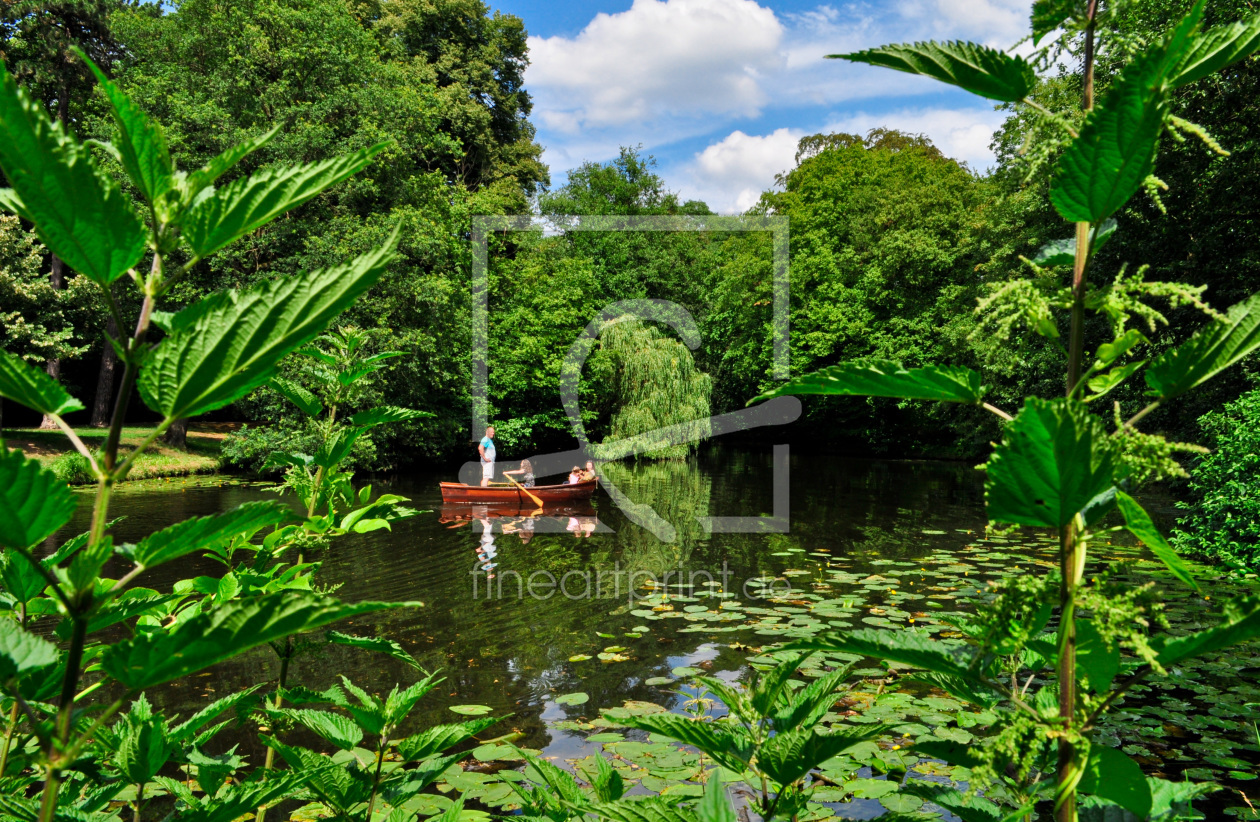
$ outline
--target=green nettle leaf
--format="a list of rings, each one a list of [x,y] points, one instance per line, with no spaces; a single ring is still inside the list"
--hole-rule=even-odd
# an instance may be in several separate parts
[[[345,604],[330,598],[306,593],[282,592],[249,599],[232,601],[180,623],[168,633],[142,634],[108,648],[102,658],[102,666],[107,674],[132,690],[146,689],[190,674],[242,653],[248,649],[298,633],[317,629],[345,618],[395,607],[399,603],[369,602]]]
[[[1143,334],[1135,329],[1130,329],[1110,343],[1105,343],[1099,346],[1096,356],[1096,368],[1105,368],[1121,356],[1127,353],[1137,345],[1148,341]]]
[[[128,547],[124,554],[138,565],[150,568],[191,553],[222,545],[238,537],[250,537],[263,527],[278,526],[297,519],[289,508],[277,502],[256,501],[244,504],[226,513],[188,519],[146,537],[137,545]]]
[[[1000,822],[1006,818],[1006,814],[1002,808],[983,796],[964,794],[949,785],[918,780],[908,780],[901,786],[900,791],[917,797],[940,806],[965,822]]]
[[[1152,644],[1157,650],[1157,661],[1165,668],[1190,658],[1214,651],[1260,636],[1260,595],[1251,595],[1230,604],[1223,622],[1215,627],[1186,636],[1169,639],[1158,637]]]
[[[1260,346],[1260,292],[1229,309],[1225,320],[1214,322],[1199,331],[1183,344],[1165,352],[1155,359],[1144,374],[1152,394],[1162,399],[1169,399],[1192,389],[1251,354]]]
[[[1051,188],[1051,200],[1062,217],[1073,222],[1101,223],[1123,206],[1153,171],[1157,147],[1167,112],[1167,100],[1162,88],[1165,54],[1162,49],[1156,49],[1137,58],[1124,68],[1099,105],[1089,113],[1080,132],[1061,157]]]
[[[0,546],[25,550],[43,541],[68,522],[77,507],[77,498],[65,483],[61,481],[50,471],[43,468],[37,460],[25,458],[21,452],[7,449],[0,457]]]
[[[1075,14],[1077,5],[1076,0],[1035,0],[1031,14],[1031,22],[1034,46],[1048,34],[1053,31]]]
[[[1120,662],[1120,652],[1118,647],[1114,645],[1108,646],[1092,621],[1078,619],[1075,623],[1077,638],[1077,664],[1088,679],[1091,689],[1097,693],[1106,693],[1119,670]]]
[[[736,822],[736,815],[727,795],[723,782],[718,771],[713,771],[709,773],[704,792],[697,808],[701,822]]]
[[[930,366],[908,369],[893,361],[844,362],[792,380],[755,398],[752,403],[787,394],[797,395],[818,394],[856,396],[871,396],[956,402],[974,405],[980,404],[988,390],[977,373],[962,366]]]
[[[1090,749],[1089,758],[1077,789],[1082,793],[1102,798],[1118,804],[1132,813],[1139,819],[1148,819],[1152,805],[1152,797],[1150,787],[1139,766],[1121,751],[1099,744],[1093,744]]]
[[[325,636],[330,642],[383,653],[406,664],[410,667],[417,670],[423,670],[422,666],[395,641],[381,637],[363,637],[355,636],[336,631],[328,631]]]
[[[257,229],[366,167],[377,153],[389,145],[381,143],[345,156],[306,165],[264,169],[247,178],[237,180],[199,200],[186,211],[181,221],[183,237],[198,257],[206,257],[240,237]]]
[[[66,133],[61,123],[52,123],[41,103],[31,99],[0,62],[0,166],[22,206],[21,214],[32,221],[43,244],[73,269],[105,287],[138,263],[146,247],[146,232],[116,183],[98,171],[89,150]]]
[[[1193,38],[1168,82],[1171,87],[1178,87],[1195,82],[1217,71],[1248,56],[1260,48],[1260,13],[1247,20],[1236,22],[1231,25],[1215,27],[1202,32]]]
[[[748,765],[751,755],[747,739],[737,733],[735,729],[724,724],[699,721],[668,713],[656,713],[644,715],[608,718],[621,725],[663,735],[697,748],[728,769],[741,773]]]
[[[918,631],[904,631],[896,632],[875,628],[863,628],[850,630],[822,632],[812,637],[791,642],[782,650],[817,650],[832,653],[854,654],[902,663],[963,680],[986,691],[991,689],[970,669],[971,655],[966,647],[952,647]]]
[[[285,717],[301,725],[340,749],[350,751],[363,740],[363,732],[349,717],[327,711],[308,709],[281,709],[268,712],[276,715]]]
[[[977,752],[973,746],[950,740],[939,739],[932,737],[925,737],[914,741],[913,750],[926,756],[939,759],[949,764],[972,768],[979,767],[985,763],[984,758]]]
[[[1015,102],[1026,98],[1035,85],[1036,79],[1032,65],[1020,57],[974,43],[954,41],[890,45],[854,53],[829,55],[829,57],[880,66],[929,77],[957,86],[980,96],[1005,102]]]
[[[1117,490],[1116,499],[1129,531],[1147,546],[1151,551],[1173,574],[1176,578],[1199,591],[1199,586],[1190,569],[1159,530],[1145,510],[1131,496]]]
[[[405,761],[417,761],[425,759],[446,750],[467,740],[499,721],[499,717],[485,717],[465,722],[433,726],[420,733],[398,742],[398,751]]]
[[[24,604],[39,596],[48,585],[47,579],[34,568],[26,558],[14,552],[2,552],[0,556],[0,587],[17,602]]]
[[[147,405],[170,419],[196,416],[229,404],[272,379],[280,359],[314,339],[339,314],[379,279],[393,256],[398,234],[397,228],[383,246],[343,265],[267,282],[243,291],[227,291],[215,293],[173,316],[169,335],[146,358],[139,380],[139,390]]]
[[[777,734],[766,741],[758,751],[757,766],[782,786],[792,784],[826,761],[861,743],[887,732],[888,726],[876,724],[869,726],[822,734],[810,728]]]
[[[1071,266],[1075,263],[1076,238],[1072,237],[1067,239],[1053,241],[1042,246],[1033,258],[1032,262],[1043,267],[1060,266]],[[1113,219],[1109,219],[1100,225],[1091,229],[1091,243],[1093,252],[1099,250],[1114,233],[1117,227],[1117,222]]]
[[[303,772],[293,771],[271,771],[261,780],[226,786],[213,796],[203,795],[196,798],[191,806],[175,811],[172,816],[173,822],[231,822],[255,811],[260,807],[293,795],[301,788],[306,780],[319,776],[329,770],[341,770],[341,766],[330,763],[325,759],[325,763],[317,763],[312,770]]]
[[[399,422],[433,416],[428,412],[415,410],[392,406],[383,406],[359,412],[349,417],[346,422],[351,426],[369,427],[381,424]]]
[[[279,133],[281,126],[276,126],[264,134],[244,140],[234,145],[215,157],[201,169],[188,174],[185,185],[187,190],[186,197],[193,198],[207,186],[212,184],[223,174],[230,170],[244,158],[266,145]]]
[[[0,350],[0,397],[13,401],[44,414],[61,415],[84,409],[84,405],[68,393],[59,383],[46,373],[28,364],[16,356]]]
[[[15,621],[6,618],[0,620],[0,682],[7,682],[14,677],[32,670],[54,664],[58,658],[58,652],[55,645],[21,628]]]
[[[279,393],[295,405],[305,414],[309,416],[319,416],[323,410],[323,404],[309,391],[300,385],[281,378],[274,378],[269,385],[272,389]]]
[[[632,797],[616,802],[583,803],[579,806],[585,812],[617,822],[697,822],[701,819],[694,810],[678,805],[675,798],[657,796]],[[717,778],[713,782],[721,782]],[[701,822],[710,822],[706,819]]]
[[[1092,401],[1103,396],[1121,384],[1130,376],[1146,364],[1145,359],[1117,367],[1089,379],[1086,385],[1092,393],[1087,400]]]
[[[85,55],[80,52],[80,56],[93,72],[111,105],[113,115],[120,137],[115,143],[125,170],[133,182],[151,204],[172,188],[174,172],[165,139],[159,127],[129,98]]]
[[[1086,411],[1082,404],[1062,399],[1050,400],[1030,398],[1021,412],[1005,430],[1003,439],[987,463],[986,494],[989,518],[994,522],[1056,528],[1068,523],[1093,500],[1113,487],[1115,466],[1113,447],[1101,422]]]

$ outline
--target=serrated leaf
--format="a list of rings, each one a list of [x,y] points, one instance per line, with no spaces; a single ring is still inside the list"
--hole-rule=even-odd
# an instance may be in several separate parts
[[[305,165],[263,169],[249,177],[237,180],[199,200],[186,211],[181,221],[183,237],[198,257],[206,257],[240,237],[257,229],[366,167],[374,156],[389,144],[380,143],[345,156]]]
[[[269,713],[287,718],[301,725],[339,749],[349,751],[358,745],[363,740],[363,731],[348,717],[328,711],[309,709],[282,709],[269,710]]]
[[[1166,52],[1156,48],[1136,58],[1124,68],[1099,105],[1088,114],[1080,132],[1061,157],[1051,187],[1051,199],[1062,218],[1074,222],[1101,223],[1122,207],[1152,173],[1159,139],[1167,113],[1167,99],[1162,89]]]
[[[294,513],[281,503],[268,501],[256,501],[246,503],[226,513],[188,519],[150,535],[126,553],[138,565],[151,568],[194,552],[206,550],[223,545],[238,537],[251,537],[262,528],[281,525],[296,520]]]
[[[1198,34],[1192,38],[1168,82],[1171,87],[1178,87],[1189,84],[1208,76],[1231,64],[1243,59],[1260,48],[1260,13],[1247,20],[1211,28]]]
[[[0,397],[11,400],[43,414],[62,415],[84,409],[84,405],[72,396],[55,380],[45,372],[0,349]]]
[[[175,314],[170,334],[148,355],[140,374],[139,390],[147,405],[170,419],[195,416],[227,405],[274,378],[278,361],[322,332],[331,321],[380,278],[393,255],[398,235],[397,227],[383,246],[343,265],[263,283],[246,290],[218,292]]]
[[[1068,523],[1093,500],[1114,486],[1114,452],[1102,423],[1087,412],[1081,404],[1061,399],[1049,400],[1030,398],[1021,412],[1005,430],[1003,439],[987,463],[986,492],[988,516],[994,522],[1056,528]]]
[[[847,54],[827,55],[829,57],[880,66],[929,77],[954,85],[986,98],[1007,102],[1023,100],[1033,89],[1036,79],[1032,65],[1020,57],[974,43],[952,41],[942,43],[932,42],[892,45]]]
[[[295,405],[305,414],[309,416],[317,416],[323,412],[323,404],[309,391],[296,383],[280,378],[274,378],[269,385],[272,389],[279,393]]]
[[[849,728],[824,734],[810,728],[777,734],[762,744],[758,751],[757,758],[758,767],[782,786],[792,784],[826,761],[861,743],[887,732],[887,726],[876,724],[860,728]]]
[[[415,410],[392,406],[382,406],[376,408],[365,410],[352,415],[346,420],[349,425],[361,427],[369,427],[381,424],[399,422],[433,416],[428,412]]]
[[[1075,261],[1076,237],[1053,241],[1042,246],[1031,261],[1042,267],[1061,266],[1073,266]],[[1114,233],[1117,227],[1117,222],[1113,219],[1109,219],[1100,225],[1091,229],[1092,252],[1097,252]]]
[[[7,618],[0,618],[0,682],[6,682],[26,672],[51,665],[58,661],[58,649],[51,643],[25,630],[14,621]]]
[[[254,812],[260,807],[293,795],[305,782],[326,772],[341,769],[326,760],[322,763],[312,763],[313,768],[303,772],[293,771],[272,771],[261,780],[226,786],[213,796],[202,795],[190,806],[176,810],[171,816],[172,822],[231,822]]]
[[[28,459],[18,450],[5,450],[0,456],[0,547],[25,550],[45,540],[69,521],[77,506],[77,499],[67,485],[33,459]]]
[[[618,724],[662,735],[696,747],[721,765],[740,773],[747,767],[752,754],[748,740],[734,730],[722,724],[694,720],[674,714],[663,713],[610,717]]]
[[[431,727],[420,733],[397,742],[398,751],[405,761],[416,761],[426,759],[468,740],[487,728],[500,721],[498,717],[485,717],[465,722],[439,725]]]
[[[974,768],[984,764],[985,760],[971,745],[966,745],[955,741],[929,737],[916,740],[913,745],[913,750],[926,756],[940,760],[952,765],[957,765],[969,768]]]
[[[1121,751],[1099,744],[1093,744],[1090,749],[1089,757],[1077,788],[1079,792],[1103,798],[1122,806],[1140,819],[1148,818],[1152,805],[1152,797],[1150,787],[1139,766]]]
[[[854,654],[902,663],[933,672],[959,678],[987,691],[989,687],[970,670],[971,655],[968,649],[948,646],[925,634],[910,630],[897,632],[876,628],[861,628],[851,630],[822,632],[810,638],[794,641],[784,646],[783,650],[817,650],[832,653]]]
[[[159,126],[148,118],[140,108],[128,97],[83,53],[79,51],[79,56],[94,73],[110,104],[112,113],[119,135],[114,144],[118,150],[121,162],[128,175],[147,201],[152,203],[173,187],[173,167],[170,160],[167,144]]]
[[[659,796],[633,797],[617,802],[584,803],[578,807],[583,811],[616,822],[709,822],[709,820],[701,820],[696,810],[680,806],[677,800]]]
[[[1131,496],[1120,491],[1116,491],[1116,499],[1120,510],[1126,521],[1126,528],[1150,549],[1153,554],[1163,563],[1176,578],[1199,591],[1199,586],[1190,569],[1159,530],[1145,510]]]
[[[1231,603],[1228,611],[1221,623],[1211,628],[1185,636],[1173,638],[1157,637],[1152,643],[1157,652],[1156,660],[1166,668],[1190,658],[1214,651],[1260,636],[1260,595],[1251,595]]]
[[[956,402],[974,405],[980,404],[988,390],[977,373],[965,367],[945,366],[929,366],[907,369],[892,360],[844,363],[791,379],[786,383],[755,398],[754,402],[788,394],[796,395],[817,394],[859,396],[871,396]]]
[[[382,653],[403,662],[413,669],[423,670],[420,664],[395,641],[380,637],[363,637],[355,636],[336,631],[328,631],[325,636],[330,642]]]
[[[1130,376],[1146,364],[1145,359],[1117,367],[1089,379],[1087,383],[1087,387],[1091,393],[1087,399],[1091,401],[1105,395],[1121,384]]]
[[[1031,24],[1033,35],[1033,42],[1035,46],[1045,36],[1056,29],[1076,12],[1076,0],[1034,0],[1031,15]]]
[[[19,89],[5,67],[0,63],[0,167],[22,205],[22,215],[33,221],[43,244],[71,268],[105,287],[139,262],[146,246],[147,234],[117,185],[98,170],[88,149],[66,133],[61,123],[52,123],[41,103],[31,99],[24,89]]]
[[[1135,329],[1130,329],[1110,343],[1105,343],[1099,346],[1096,356],[1096,368],[1105,368],[1117,359],[1130,351],[1137,345],[1148,341],[1143,334]]]
[[[1260,346],[1260,292],[1229,309],[1224,320],[1214,322],[1199,331],[1183,344],[1165,352],[1155,359],[1145,373],[1145,379],[1153,395],[1163,399],[1170,399],[1194,388],[1251,354]]]
[[[697,811],[701,822],[736,822],[736,816],[720,775],[720,771],[714,770],[709,773],[706,781],[704,793],[697,807]]]
[[[171,728],[171,737],[177,741],[186,742],[205,725],[226,711],[232,710],[245,703],[260,699],[254,694],[263,684],[256,684],[243,691],[218,699],[203,708],[181,723]]]
[[[332,598],[305,593],[283,592],[244,600],[233,600],[181,623],[168,633],[142,634],[109,647],[102,656],[102,669],[129,689],[140,690],[180,678],[242,653],[248,649],[298,633],[315,630],[345,618],[395,607],[396,603],[375,602],[341,603]]]
[[[276,126],[264,134],[244,140],[222,152],[201,168],[189,174],[186,181],[187,197],[193,198],[207,186],[212,184],[223,174],[230,170],[246,157],[264,146],[279,133],[281,126]]]

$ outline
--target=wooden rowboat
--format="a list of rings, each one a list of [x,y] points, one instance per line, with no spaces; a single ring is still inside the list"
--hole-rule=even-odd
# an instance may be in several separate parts
[[[526,506],[534,504],[523,491],[513,485],[472,486],[459,483],[441,482],[440,487],[443,503],[469,503]],[[554,504],[558,505],[591,499],[598,481],[592,480],[571,484],[536,486],[527,489],[546,505]]]

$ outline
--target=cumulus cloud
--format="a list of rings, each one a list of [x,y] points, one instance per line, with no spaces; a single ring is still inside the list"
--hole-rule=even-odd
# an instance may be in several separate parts
[[[615,14],[600,13],[576,37],[529,38],[531,63],[525,79],[536,100],[537,114],[544,125],[561,133],[654,121],[664,118],[701,119],[716,116],[756,116],[766,101],[761,78],[781,67],[783,58],[780,48],[783,30],[774,12],[752,0],[636,0],[629,10]]]
[[[794,129],[780,128],[767,135],[750,135],[737,130],[697,154],[691,164],[681,172],[686,181],[682,191],[685,197],[705,200],[713,210],[725,213],[745,211],[756,203],[763,191],[770,187],[776,175],[793,168],[797,143],[804,133]]]

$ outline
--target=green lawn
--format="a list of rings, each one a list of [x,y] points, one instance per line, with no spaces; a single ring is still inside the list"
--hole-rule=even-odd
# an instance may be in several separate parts
[[[191,425],[187,437],[188,452],[183,452],[156,442],[138,458],[127,479],[134,479],[212,473],[217,471],[219,450],[226,433],[220,430],[202,430],[201,426]],[[4,428],[1,433],[6,445],[20,450],[50,467],[69,483],[78,484],[91,482],[86,463],[60,431]],[[122,433],[120,456],[129,453],[152,431],[152,427],[125,427]],[[97,428],[75,428],[75,432],[91,449],[104,445],[106,430]]]

